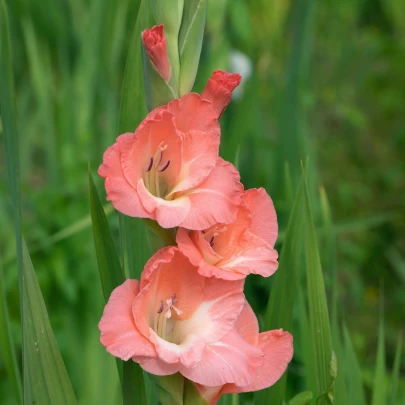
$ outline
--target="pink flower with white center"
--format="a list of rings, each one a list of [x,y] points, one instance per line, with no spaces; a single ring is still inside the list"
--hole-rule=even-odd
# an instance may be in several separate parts
[[[272,275],[278,267],[278,254],[274,247],[278,232],[276,213],[271,199],[264,189],[249,189],[242,194],[242,204],[239,208],[236,220],[230,224],[220,223],[201,231],[189,231],[183,228],[178,229],[176,240],[180,249],[198,269],[199,273],[207,277],[215,277],[230,280],[243,279],[249,274],[259,274],[265,277]]]
[[[142,274],[141,281],[128,280],[113,291],[105,309],[99,325],[101,333],[101,342],[111,354],[125,360],[131,359],[139,364],[146,371],[156,375],[169,375],[179,372],[188,379],[204,386],[215,387],[231,384],[241,387],[251,386],[258,378],[258,371],[265,361],[266,354],[257,337],[245,338],[247,333],[257,333],[254,322],[252,331],[246,331],[240,318],[246,310],[246,302],[243,292],[243,280],[229,281],[203,277],[184,255],[176,247],[167,247],[157,252],[148,262]]]
[[[233,165],[221,159],[218,155],[220,131],[216,113],[211,103],[193,92],[173,101],[166,105],[152,110],[134,133],[127,133],[118,137],[116,141],[104,154],[103,161],[98,170],[99,175],[104,178],[107,197],[118,211],[133,217],[149,218],[158,222],[162,228],[171,228],[180,226],[190,229],[204,229],[218,222],[229,223],[235,221],[243,190],[239,174]]]
[[[293,338],[291,334],[280,329],[259,333],[257,318],[250,306],[246,303],[237,320],[234,327],[238,334],[242,336],[245,341],[254,346],[261,349],[264,354],[264,360],[262,364],[255,372],[251,383],[243,386],[233,383],[214,387],[195,384],[201,396],[207,401],[208,405],[216,405],[222,394],[227,394],[247,392],[262,390],[271,386],[281,378],[293,356]]]

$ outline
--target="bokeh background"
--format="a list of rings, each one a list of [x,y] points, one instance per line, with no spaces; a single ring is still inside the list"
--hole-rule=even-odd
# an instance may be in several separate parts
[[[330,298],[333,276],[323,247],[320,190],[324,190],[330,203],[336,239],[336,258],[339,318],[347,325],[360,366],[366,396],[370,401],[376,360],[380,302],[384,309],[386,378],[389,386],[398,338],[405,325],[405,18],[405,1],[398,0],[209,0],[205,38],[195,90],[200,91],[213,70],[218,68],[241,73],[244,81],[221,120],[222,134],[221,156],[238,165],[246,188],[264,186],[273,198],[279,217],[281,246],[290,208],[289,202],[301,175],[301,160],[307,161],[311,203],[318,232],[327,293]],[[139,4],[139,0],[8,0],[19,125],[24,234],[48,309],[51,322],[80,404],[119,404],[118,377],[114,361],[100,345],[97,324],[104,309],[89,214],[87,165],[95,173],[104,151],[117,137],[120,95],[125,63]],[[16,347],[21,347],[18,288],[12,207],[7,180],[3,146],[0,142],[0,254]],[[261,319],[266,307],[271,282],[251,276],[247,284],[247,297]],[[290,368],[289,389],[295,393],[305,389],[305,369],[299,362],[299,339],[295,359]],[[14,404],[14,398],[0,355],[0,404]],[[403,404],[405,400],[405,361],[402,357],[398,401],[391,404]],[[110,223],[119,246],[117,216],[106,202]],[[96,178],[100,195],[105,196],[101,180]]]

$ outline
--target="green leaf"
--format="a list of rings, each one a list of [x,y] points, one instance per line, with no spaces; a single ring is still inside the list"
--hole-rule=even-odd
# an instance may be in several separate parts
[[[2,266],[0,264],[0,349],[5,367],[10,380],[18,403],[22,404],[22,386],[19,367],[17,361],[15,351],[15,346],[13,340],[12,333],[10,325],[8,309]]]
[[[191,91],[194,83],[198,68],[202,45],[206,16],[207,0],[189,0],[184,3],[183,17],[179,35],[180,72],[180,96],[181,96]]]
[[[89,171],[89,183],[90,205],[91,217],[93,225],[93,230],[94,240],[99,271],[102,286],[105,302],[107,302],[113,290],[125,281],[125,279],[119,260],[105,213],[98,195],[90,170]]]
[[[311,341],[312,339],[312,352],[314,360],[315,380],[313,389],[315,393],[317,404],[328,404],[333,403],[333,387],[335,380],[335,374],[331,365],[334,359],[334,354],[332,351],[330,325],[322,270],[315,231],[307,188],[304,179],[304,210],[306,234],[305,241],[305,261],[307,280],[307,290],[309,314]]]
[[[17,260],[19,272],[19,279],[22,328],[24,395],[24,404],[73,404],[77,402],[64,364],[53,334],[45,305],[28,252],[22,237],[21,228],[21,201],[19,185],[19,154],[16,118],[14,86],[11,65],[11,57],[7,11],[4,0],[0,3],[0,72],[0,104],[5,137],[6,160],[14,212],[16,232]]]
[[[387,399],[386,371],[385,360],[385,342],[383,304],[383,299],[381,296],[380,303],[380,312],[379,327],[378,342],[376,363],[375,367],[373,387],[372,398],[371,405],[378,405],[385,404]]]
[[[344,361],[344,370],[346,377],[347,397],[351,400],[353,404],[364,405],[366,404],[363,387],[362,380],[361,371],[356,354],[353,347],[348,329],[347,329],[346,325],[343,325],[344,345],[345,356]]]
[[[123,386],[122,391],[123,401],[123,405],[147,404],[146,395],[143,372],[140,366],[136,363],[131,360],[123,363]]]
[[[298,394],[288,402],[288,405],[304,405],[311,401],[313,397],[313,393],[310,391],[305,391]]]
[[[23,338],[24,380],[24,404],[77,404],[74,392],[61,355],[51,328],[46,308],[27,248],[23,243],[23,289],[22,293],[24,302],[23,320],[24,330]]]
[[[338,293],[338,289],[336,249],[336,241],[335,234],[329,202],[325,189],[321,186],[320,191],[321,210],[323,225],[322,230],[323,235],[322,254],[322,263],[325,269],[329,270],[332,282],[331,307],[331,329],[332,343],[336,353],[337,361],[337,372],[335,386],[335,405],[347,405],[347,393],[344,368],[344,361],[345,355],[342,343],[340,337],[340,331],[337,311]]]
[[[397,400],[397,395],[399,382],[400,372],[401,357],[402,351],[402,341],[403,339],[402,334],[401,332],[398,336],[397,344],[394,363],[392,374],[390,394],[390,405],[395,405]]]
[[[301,253],[304,240],[304,236],[303,229],[305,224],[304,209],[304,203],[305,193],[303,179],[301,179],[291,213],[287,229],[286,237],[282,247],[278,270],[273,276],[271,292],[265,316],[265,330],[282,328],[291,332],[292,328],[293,310],[299,276],[299,270],[301,266]],[[274,385],[268,389],[259,391],[255,395],[255,404],[272,404],[277,405],[282,404],[286,383],[286,372],[281,379]]]
[[[165,376],[160,376],[151,374],[147,374],[152,382],[153,382],[154,386],[157,391],[158,398],[161,405],[183,405],[184,384],[186,379],[179,373]],[[194,404],[196,402],[187,402],[190,404]],[[190,390],[189,394],[193,393]]]

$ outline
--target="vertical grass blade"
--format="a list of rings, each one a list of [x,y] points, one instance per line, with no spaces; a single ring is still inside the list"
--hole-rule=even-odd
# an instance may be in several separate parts
[[[23,351],[24,365],[23,369],[24,379],[24,404],[52,404],[68,405],[77,403],[74,392],[49,322],[47,311],[25,242],[23,248],[23,298],[24,302],[23,321],[24,328],[23,341]]]
[[[2,119],[5,135],[7,169],[9,176],[16,228],[17,259],[19,271],[21,314],[23,335],[22,339],[23,351],[24,403],[31,404],[76,404],[76,399],[67,372],[53,334],[45,305],[27,249],[23,242],[21,228],[21,202],[19,186],[19,156],[16,117],[14,87],[12,70],[7,11],[3,0],[0,4],[0,99]]]
[[[385,404],[387,400],[386,370],[385,361],[385,337],[384,326],[383,303],[383,299],[381,296],[380,303],[380,312],[379,327],[378,342],[376,363],[375,368],[373,385],[372,400],[371,405],[378,405]]]
[[[288,331],[292,332],[293,309],[299,276],[299,270],[301,266],[301,254],[304,235],[302,231],[304,227],[304,184],[302,179],[298,189],[289,220],[285,241],[283,245],[280,257],[279,267],[272,280],[272,287],[269,301],[265,316],[265,330],[282,328]],[[259,391],[255,395],[255,404],[269,404],[278,405],[282,404],[286,385],[286,373],[274,386],[266,390]]]
[[[352,344],[348,329],[345,325],[343,325],[344,345],[345,354],[344,363],[344,372],[346,376],[346,380],[347,396],[354,404],[362,405],[366,405],[366,402],[363,388],[361,372],[357,357]]]
[[[90,170],[89,173],[89,182],[90,204],[91,217],[93,225],[93,230],[94,240],[100,276],[105,302],[107,302],[113,290],[119,285],[123,283],[125,279],[119,260],[108,223],[107,218],[100,200]]]
[[[400,371],[400,367],[402,351],[402,339],[403,341],[402,333],[400,333],[398,337],[397,345],[396,350],[393,369],[392,374],[389,404],[391,405],[395,405],[397,400],[398,387],[399,383]]]
[[[304,179],[304,212],[306,229],[305,236],[305,260],[307,280],[307,288],[310,328],[314,361],[315,376],[314,397],[315,395],[317,405],[327,405],[333,403],[333,386],[336,375],[336,368],[334,364],[334,355],[332,351],[331,336],[328,311],[323,277],[315,230],[313,222],[311,208],[306,184]]]
[[[19,367],[17,361],[15,353],[15,348],[11,331],[9,317],[8,308],[4,283],[3,270],[0,264],[0,351],[9,378],[13,387],[15,397],[18,403],[22,405],[22,386]]]

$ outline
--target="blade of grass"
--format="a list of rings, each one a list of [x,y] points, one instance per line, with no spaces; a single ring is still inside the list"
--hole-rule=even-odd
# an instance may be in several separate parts
[[[372,395],[372,405],[378,405],[385,404],[387,399],[386,373],[385,358],[385,336],[384,325],[383,302],[383,298],[381,295],[380,302],[380,306],[379,329],[378,338],[377,355],[375,368],[374,375],[373,390]]]
[[[315,230],[309,198],[305,180],[304,181],[304,212],[306,229],[305,236],[305,260],[307,280],[307,288],[310,328],[312,344],[312,353],[314,357],[315,381],[314,391],[317,405],[327,405],[333,402],[333,387],[336,375],[336,366],[333,364],[334,356],[332,349],[330,327],[328,310],[323,277]]]
[[[298,394],[288,402],[288,405],[304,405],[311,401],[313,397],[313,393],[310,391],[306,391]]]
[[[399,383],[400,371],[400,367],[402,351],[402,342],[403,338],[402,336],[402,332],[400,332],[398,336],[398,337],[395,356],[393,369],[392,373],[391,384],[390,395],[390,399],[389,401],[390,405],[395,405],[397,400],[398,387]]]
[[[291,332],[292,330],[293,309],[299,276],[299,270],[301,266],[301,252],[304,241],[304,235],[302,231],[304,227],[304,184],[302,179],[298,188],[295,200],[292,209],[287,229],[286,237],[281,251],[279,267],[273,278],[271,292],[265,316],[265,330],[282,328]],[[277,405],[282,404],[286,385],[286,372],[281,379],[269,389],[259,391],[254,395],[255,404],[270,404]]]
[[[330,274],[332,288],[331,301],[331,333],[333,346],[336,352],[337,362],[337,373],[335,385],[335,405],[347,405],[347,393],[345,381],[344,364],[344,351],[340,336],[340,330],[338,320],[337,308],[338,294],[338,287],[336,249],[335,235],[330,207],[327,195],[325,189],[321,186],[320,191],[321,212],[323,223],[323,238],[322,261],[324,268],[328,270]]]
[[[105,212],[101,204],[90,170],[89,171],[89,182],[90,204],[91,217],[93,225],[93,233],[100,276],[105,302],[107,302],[113,290],[125,281],[125,279],[112,237]]]
[[[9,317],[8,308],[4,283],[3,270],[2,266],[0,264],[0,348],[7,373],[13,387],[18,404],[22,404],[22,386],[20,372],[16,357],[14,341],[13,340]]]
[[[53,334],[45,305],[28,252],[22,237],[21,224],[21,201],[19,185],[19,154],[15,104],[14,85],[12,70],[8,17],[4,0],[1,0],[0,7],[0,80],[1,89],[0,96],[1,112],[5,135],[6,159],[15,219],[17,260],[19,272],[20,306],[22,326],[23,366],[24,396],[24,403],[31,404],[73,404],[77,402],[62,358]]]
[[[69,377],[50,325],[46,308],[27,248],[24,242],[22,255],[23,263],[23,289],[22,293],[24,302],[23,320],[24,330],[23,338],[24,380],[24,404],[73,404],[77,403]]]
[[[347,397],[351,400],[353,404],[366,405],[362,381],[361,371],[356,354],[353,347],[350,336],[349,332],[345,324],[343,324],[344,347],[345,353],[344,370],[346,377]]]

